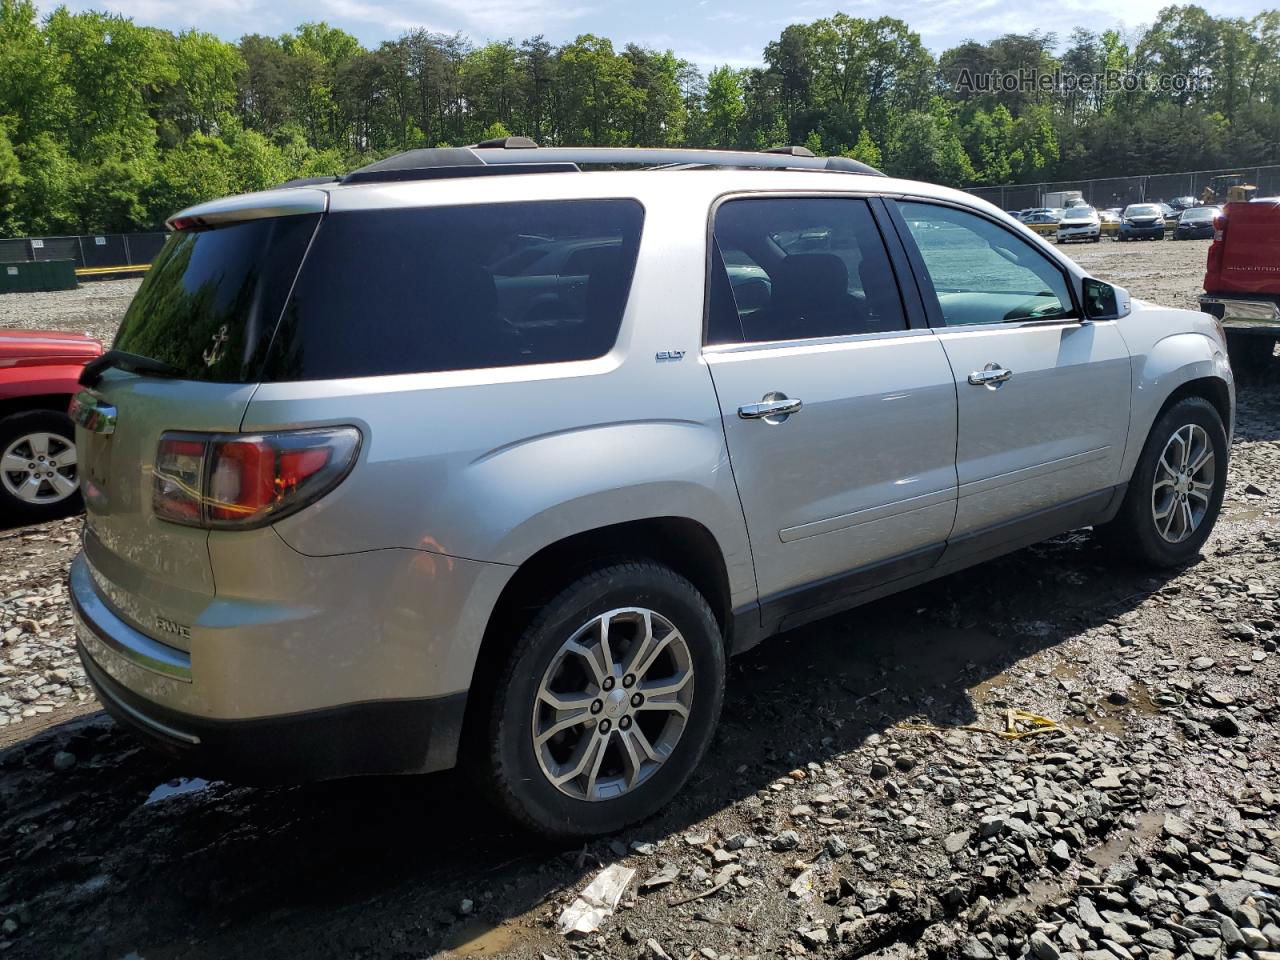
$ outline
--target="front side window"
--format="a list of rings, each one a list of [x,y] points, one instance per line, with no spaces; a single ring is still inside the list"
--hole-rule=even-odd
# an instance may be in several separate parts
[[[918,202],[903,202],[898,205],[921,255],[947,326],[1067,318],[1076,314],[1066,277],[1061,268],[1027,241],[980,216],[954,208]]]
[[[711,343],[780,341],[905,330],[906,324],[896,280],[877,227],[865,200],[854,198],[770,198],[735,199],[722,204],[715,215],[707,342]]]
[[[643,208],[634,200],[604,199],[389,209],[331,213],[322,220],[270,349],[264,376],[266,380],[309,380],[501,367],[583,360],[604,356],[615,344],[628,295],[642,228]]]

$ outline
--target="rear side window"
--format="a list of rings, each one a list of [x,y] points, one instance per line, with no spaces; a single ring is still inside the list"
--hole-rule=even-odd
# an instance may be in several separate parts
[[[255,379],[319,215],[305,215],[247,221],[215,229],[173,232],[159,252],[127,311],[113,345],[115,349],[166,362],[187,379],[226,382],[247,382]]]
[[[264,372],[265,380],[307,380],[498,367],[583,360],[605,355],[616,341],[637,255],[644,211],[635,200],[614,199],[493,204],[331,213],[322,222],[283,317]]]
[[[758,198],[727,201],[716,211],[709,292],[707,339],[709,343],[783,341],[903,330],[907,328],[896,280],[872,213],[862,198]]]

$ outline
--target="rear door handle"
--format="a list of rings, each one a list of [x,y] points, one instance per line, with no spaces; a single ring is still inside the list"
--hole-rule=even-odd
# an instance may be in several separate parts
[[[968,376],[968,381],[971,385],[995,388],[1011,379],[1013,375],[1012,371],[1006,369],[995,363],[989,363],[983,370],[971,372]]]
[[[738,408],[738,416],[742,419],[762,419],[769,423],[782,423],[791,415],[798,412],[802,409],[802,400],[795,398],[788,398],[785,394],[778,392],[769,392],[763,397],[761,402],[743,405]]]

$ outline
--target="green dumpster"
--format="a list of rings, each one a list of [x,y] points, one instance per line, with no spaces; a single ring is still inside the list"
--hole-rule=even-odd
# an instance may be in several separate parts
[[[8,263],[0,263],[0,294],[15,292],[38,292],[75,289],[79,285],[75,273],[75,260],[49,260]]]

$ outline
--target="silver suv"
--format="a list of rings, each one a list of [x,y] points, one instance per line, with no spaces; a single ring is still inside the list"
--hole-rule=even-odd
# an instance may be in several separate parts
[[[1193,559],[1212,529],[1223,497],[1235,392],[1220,328],[1209,315],[1144,304],[1087,274],[1011,217],[973,196],[794,150],[759,154],[543,148],[507,143],[409,152],[343,177],[204,204],[184,211],[126,315],[112,351],[88,367],[74,411],[88,524],[71,576],[81,656],[106,709],[158,745],[197,753],[208,770],[245,778],[289,779],[430,771],[464,763],[511,814],[535,829],[563,836],[608,832],[650,814],[673,798],[708,748],[722,703],[726,660],[776,633],[1089,524],[1116,552],[1162,567]]]

